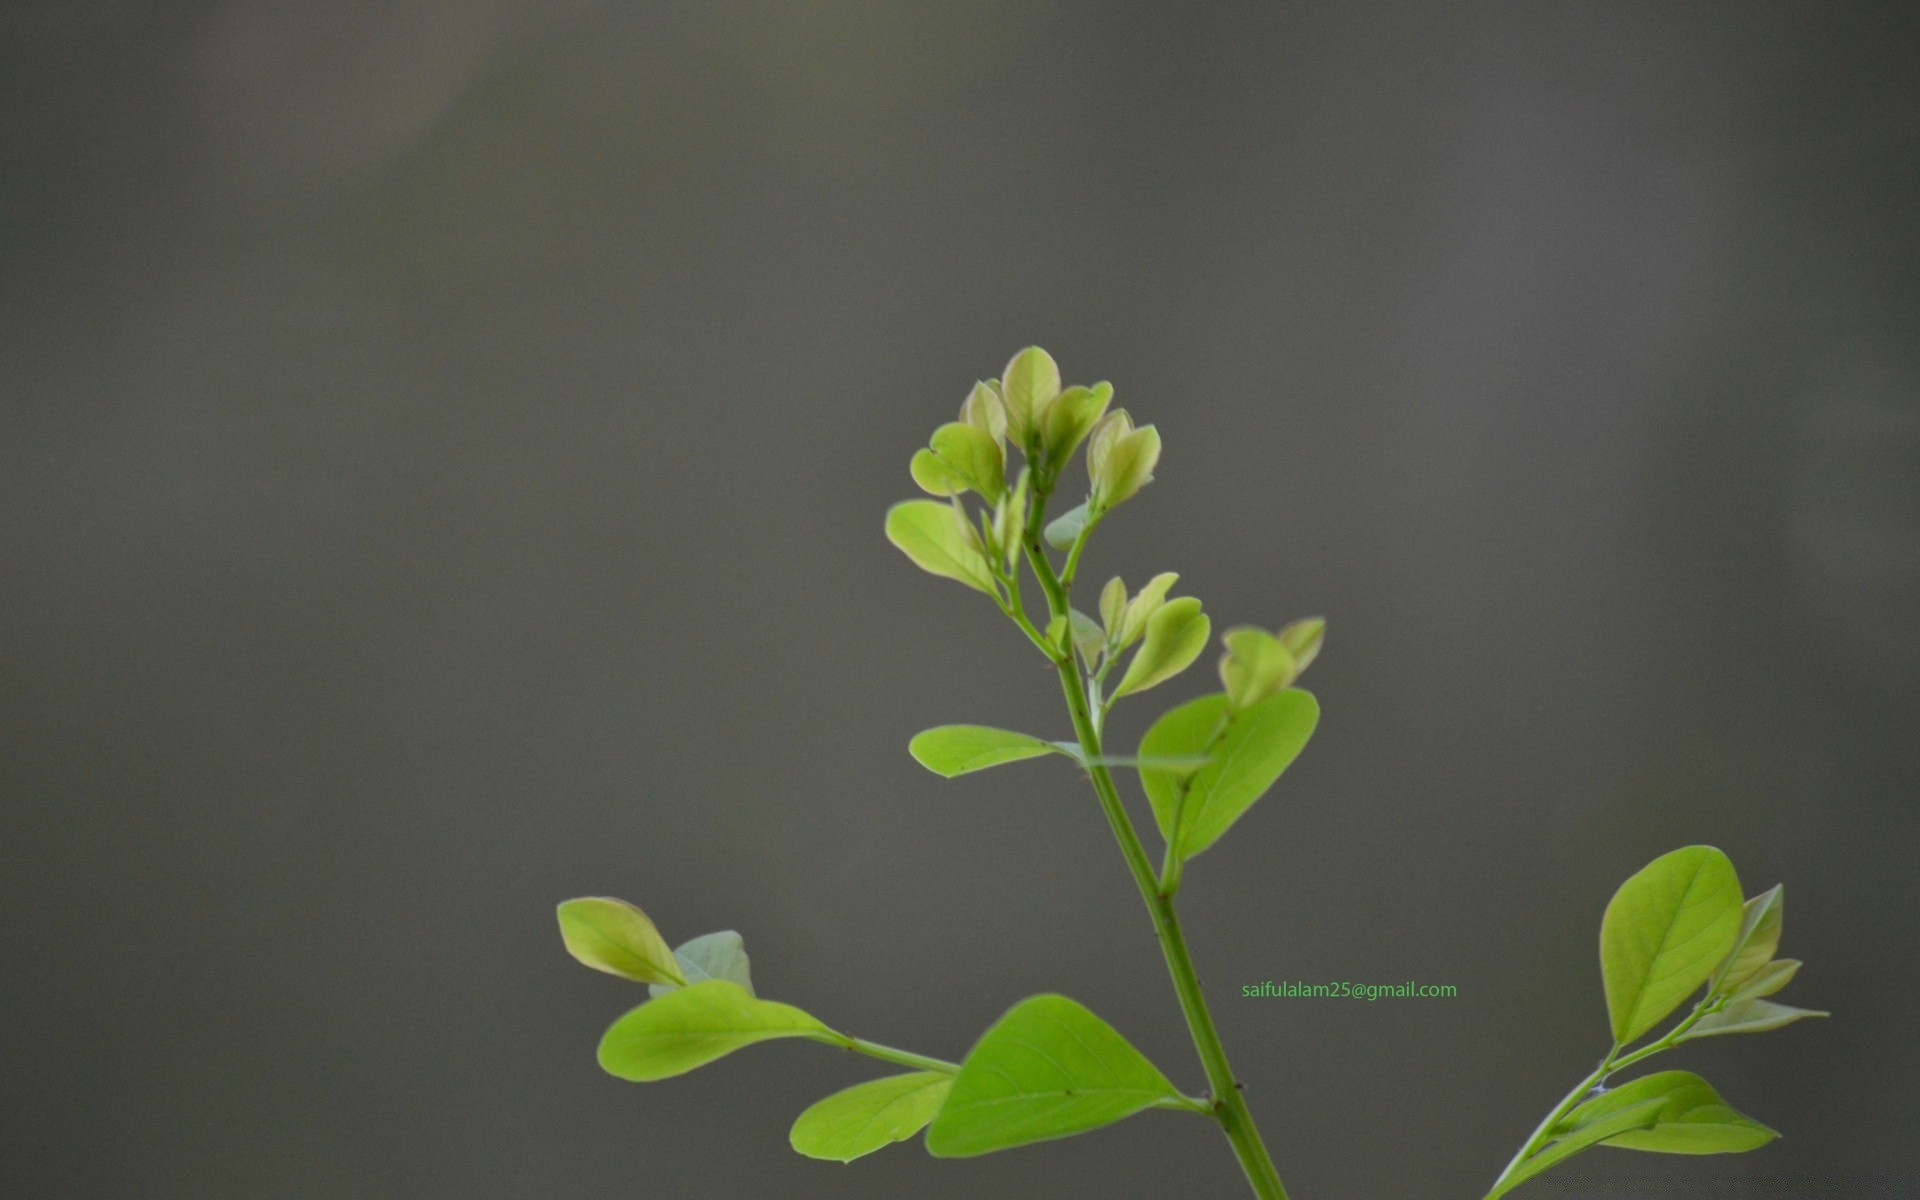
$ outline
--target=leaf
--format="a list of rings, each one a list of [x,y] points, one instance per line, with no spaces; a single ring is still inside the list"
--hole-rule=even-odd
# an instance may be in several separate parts
[[[1783,959],[1770,962],[1750,976],[1731,999],[1741,1000],[1769,996],[1781,990],[1794,978],[1802,964],[1799,960]]]
[[[1151,726],[1138,748],[1142,759],[1206,757],[1209,763],[1183,779],[1182,773],[1143,766],[1140,775],[1162,835],[1184,861],[1198,855],[1220,838],[1273,784],[1299,754],[1317,726],[1319,707],[1311,693],[1289,688],[1237,713],[1229,713],[1227,696],[1215,692],[1170,710]],[[1173,828],[1178,813],[1179,832]]]
[[[749,963],[741,937],[737,932],[729,930],[701,935],[687,941],[673,951],[673,956],[688,985],[712,979],[722,979],[735,983],[751,994],[753,990],[750,978]],[[654,983],[649,988],[650,995],[657,998],[674,989],[674,985]]]
[[[1025,734],[978,725],[947,725],[929,729],[915,736],[909,743],[909,753],[927,769],[948,778],[1004,763],[1036,757],[1053,752],[1051,744]]]
[[[566,949],[580,962],[592,968],[638,982],[679,986],[685,982],[673,954],[649,918],[637,907],[625,901],[607,897],[592,897],[569,900],[557,906],[558,921]]]
[[[1099,607],[1103,623],[1110,636],[1118,636],[1125,614],[1128,598],[1124,583],[1120,577],[1116,576],[1105,585],[1101,594]]]
[[[1608,1137],[1603,1144],[1619,1148],[1668,1153],[1701,1154],[1737,1152],[1758,1148],[1778,1136],[1776,1132],[1732,1110],[1705,1080],[1689,1071],[1663,1071],[1636,1079],[1574,1109],[1563,1123],[1576,1129],[1655,1098],[1662,1101],[1653,1124]]]
[[[1781,940],[1784,897],[1782,884],[1776,886],[1746,901],[1743,907],[1742,922],[1734,943],[1716,971],[1711,991],[1717,994],[1728,994],[1739,991],[1751,977],[1771,962]]]
[[[1557,1140],[1549,1144],[1511,1170],[1484,1200],[1495,1200],[1527,1180],[1610,1137],[1651,1126],[1664,1106],[1664,1099],[1654,1097],[1597,1117],[1577,1128],[1570,1128]]]
[[[1183,597],[1164,603],[1148,620],[1145,639],[1112,695],[1113,699],[1150,688],[1177,674],[1191,664],[1206,647],[1210,634],[1210,623],[1197,598]]]
[[[1069,621],[1073,640],[1076,649],[1090,668],[1106,648],[1106,633],[1102,626],[1091,617],[1077,609],[1070,609]]]
[[[887,513],[886,532],[890,541],[925,571],[961,582],[991,595],[994,588],[985,558],[975,543],[974,536],[951,505],[932,500],[909,500],[894,505]]]
[[[1295,659],[1276,636],[1256,627],[1242,626],[1229,630],[1222,638],[1226,651],[1219,663],[1218,670],[1232,709],[1244,708],[1288,686],[1299,673]]]
[[[1296,676],[1306,670],[1316,658],[1323,645],[1326,621],[1322,618],[1306,618],[1291,623],[1278,631],[1277,638],[1292,656],[1296,666]]]
[[[1088,521],[1089,512],[1088,504],[1083,502],[1052,521],[1045,527],[1044,536],[1049,545],[1060,551],[1070,550]]]
[[[1150,619],[1164,605],[1166,595],[1179,577],[1175,572],[1165,572],[1153,577],[1132,600],[1126,604],[1116,643],[1118,649],[1124,649],[1142,636]]]
[[[804,1110],[792,1127],[789,1140],[796,1151],[812,1158],[848,1162],[914,1135],[933,1118],[947,1094],[953,1075],[928,1071],[893,1076],[866,1082],[830,1095]]]
[[[1091,389],[1077,385],[1063,390],[1047,409],[1042,424],[1042,438],[1048,460],[1056,470],[1070,459],[1074,451],[1102,417],[1111,401],[1113,389],[1110,383],[1099,383]]]
[[[947,466],[932,450],[923,448],[915,453],[910,462],[910,472],[916,484],[931,495],[946,498],[961,494],[967,490],[967,483]]]
[[[1721,850],[1707,846],[1688,846],[1662,856],[1625,881],[1606,908],[1601,931],[1602,970],[1614,1038],[1621,1046],[1633,1042],[1666,1016],[1709,978],[1730,950],[1743,918],[1740,885],[1733,867]]]
[[[1112,508],[1128,500],[1153,479],[1153,473],[1161,454],[1161,439],[1154,425],[1146,425],[1119,438],[1104,457],[1100,471],[1093,481],[1096,500],[1102,508]]]
[[[833,1034],[823,1023],[796,1007],[755,998],[734,982],[715,979],[678,989],[629,1011],[609,1028],[599,1044],[598,1063],[610,1074],[633,1081],[652,1081],[678,1075],[753,1043],[776,1038]]]
[[[1061,379],[1058,365],[1048,353],[1036,346],[1019,351],[1008,363],[1001,380],[1002,399],[1006,414],[1009,434],[1023,448],[1033,445],[1046,411],[1061,391]]]
[[[1769,1031],[1808,1017],[1825,1017],[1831,1015],[1824,1011],[1803,1009],[1755,997],[1729,1001],[1725,1007],[1704,1017],[1675,1041],[1680,1042],[1708,1036]]]
[[[997,501],[1006,490],[1004,453],[991,434],[975,425],[963,422],[953,422],[941,426],[932,435],[930,447],[935,457],[947,470],[990,503]]]
[[[1076,1002],[1060,995],[1039,995],[1020,1002],[989,1029],[969,1053],[926,1137],[929,1151],[939,1157],[965,1157],[1087,1131],[1119,1120],[1178,1093],[1161,1073],[1108,1024]]]
[[[988,433],[998,445],[1003,443],[1006,436],[1007,426],[1006,415],[999,394],[992,385],[982,381],[975,384],[961,408],[959,415],[960,420],[976,426]]]

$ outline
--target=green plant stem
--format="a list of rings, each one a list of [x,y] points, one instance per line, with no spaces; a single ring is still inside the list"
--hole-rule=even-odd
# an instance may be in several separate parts
[[[960,1069],[958,1064],[883,1045],[853,1036],[829,1033],[814,1036],[817,1040],[894,1064],[920,1070],[954,1074]]]
[[[1593,1072],[1574,1087],[1540,1123],[1498,1177],[1484,1200],[1492,1200],[1504,1191],[1509,1179],[1520,1166],[1550,1140],[1550,1135],[1555,1125],[1585,1097],[1594,1087],[1602,1082],[1613,1067],[1614,1059],[1620,1049],[1617,1045]]]
[[[1054,658],[1076,733],[1101,806],[1150,914],[1185,1018],[1210,1085],[1212,1115],[1221,1123],[1256,1196],[1263,1200],[1287,1200],[1287,1195],[1234,1076],[1201,988],[1171,895],[1163,891],[1106,766],[1102,764],[1101,736],[1092,715],[1083,679],[1069,652]],[[1037,543],[1029,537],[1026,548],[1029,562],[1045,591],[1054,616],[1068,612],[1067,593]]]

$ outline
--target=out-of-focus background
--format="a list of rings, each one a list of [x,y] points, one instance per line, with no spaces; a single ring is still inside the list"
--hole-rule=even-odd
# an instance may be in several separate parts
[[[1237,1195],[1236,1165],[1207,1123],[1155,1112],[1081,1139],[950,1164],[903,1145],[846,1169],[793,1156],[786,1125],[810,1101],[871,1072],[810,1044],[759,1046],[675,1082],[628,1086],[597,1071],[594,1041],[637,992],[562,955],[551,906],[583,892],[633,898],[673,937],[743,930],[761,989],[862,1035],[952,1057],[1015,999],[1056,988],[1089,1003],[1192,1089],[1203,1086],[1143,915],[1090,796],[1071,770],[1039,762],[945,783],[907,758],[910,734],[955,719],[1065,734],[1053,680],[980,597],[912,569],[880,534],[913,448],[1016,348],[1037,341],[1165,434],[1161,478],[1101,531],[1089,577],[1178,569],[1222,625],[1326,614],[1320,734],[1281,786],[1189,874],[1184,906],[1223,1031],[1298,1198],[1476,1197],[1539,1116],[1606,1048],[1594,934],[1611,889],[1656,853],[1696,840],[1727,848],[1751,891],[1787,884],[1787,952],[1810,964],[1783,999],[1837,1014],[1763,1037],[1714,1039],[1680,1060],[1786,1137],[1757,1154],[1698,1160],[1597,1150],[1541,1194],[1896,1195],[1913,1187],[1920,632],[1920,10],[1900,4],[1198,5],[1051,3],[145,3],[9,4],[0,15],[0,932],[6,1195],[147,1198]],[[1271,978],[1454,983],[1455,1001],[1241,1001],[1239,985]],[[1206,666],[1120,710],[1119,740],[1212,681]]]

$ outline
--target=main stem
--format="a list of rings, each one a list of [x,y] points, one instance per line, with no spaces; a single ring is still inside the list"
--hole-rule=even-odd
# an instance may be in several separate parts
[[[1086,684],[1069,651],[1053,654],[1075,731],[1104,813],[1152,919],[1184,1015],[1208,1079],[1214,1117],[1221,1123],[1256,1196],[1263,1200],[1287,1200],[1287,1194],[1247,1106],[1206,1003],[1178,917],[1171,891],[1163,890],[1123,804],[1108,767],[1101,764],[1101,736],[1088,703]],[[1065,616],[1069,610],[1065,589],[1035,541],[1028,539],[1027,556],[1046,593],[1053,616]]]

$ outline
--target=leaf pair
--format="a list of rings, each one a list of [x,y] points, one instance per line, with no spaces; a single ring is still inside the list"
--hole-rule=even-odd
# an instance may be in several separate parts
[[[1728,1153],[1754,1149],[1774,1139],[1778,1134],[1727,1106],[1705,1079],[1686,1071],[1665,1071],[1642,1077],[1587,1101],[1572,1110],[1552,1131],[1553,1140],[1516,1166],[1486,1199],[1493,1200],[1525,1181],[1595,1145],[1656,1152],[1695,1154]]]
[[[656,927],[642,910],[626,901],[608,897],[588,897],[566,901],[558,907],[557,915],[565,947],[578,961],[597,970],[649,985],[651,995],[658,997],[673,989],[713,979],[729,980],[751,993],[750,966],[740,934],[729,930],[697,936],[670,951]]]
[[[1161,833],[1178,862],[1194,857],[1213,845],[1272,785],[1301,752],[1317,725],[1320,710],[1312,694],[1290,688],[1235,711],[1225,693],[1206,695],[1167,712],[1151,727],[1141,741],[1139,753],[1143,760],[1202,758],[1206,763],[1196,771],[1179,771],[1144,766],[1139,773]]]
[[[928,1070],[866,1082],[828,1097],[803,1112],[789,1136],[794,1149],[813,1157],[848,1161],[910,1136],[928,1124],[927,1149],[938,1157],[967,1157],[1089,1131],[1156,1105],[1185,1102],[1163,1074],[1106,1022],[1075,1001],[1060,995],[1039,995],[1016,1004],[979,1039],[954,1076]]]

